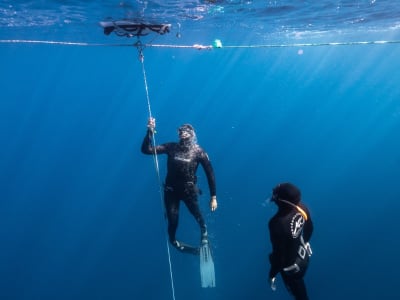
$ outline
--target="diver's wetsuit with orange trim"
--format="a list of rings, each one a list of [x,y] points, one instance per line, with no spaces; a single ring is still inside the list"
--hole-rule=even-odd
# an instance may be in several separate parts
[[[271,265],[269,274],[269,278],[273,278],[280,273],[286,286],[290,293],[292,293],[296,300],[307,300],[308,296],[303,278],[308,266],[309,256],[305,251],[304,244],[309,242],[313,231],[313,223],[308,209],[302,203],[297,205],[302,209],[299,210],[292,206],[277,201],[278,207],[278,212],[273,216],[269,222],[270,239],[272,244],[272,252],[269,257]],[[303,215],[304,211],[307,215],[307,219]],[[291,268],[296,264],[299,268]]]
[[[210,161],[207,154],[199,145],[190,143],[186,144],[181,139],[179,143],[174,142],[157,145],[154,150],[151,139],[152,134],[149,129],[142,143],[141,151],[145,154],[167,154],[167,172],[164,190],[164,200],[168,221],[168,232],[170,242],[174,244],[176,240],[176,233],[178,224],[180,199],[183,201],[200,226],[202,235],[206,232],[206,225],[199,208],[198,199],[199,190],[196,185],[197,179],[196,174],[199,164],[203,167],[208,181],[210,196],[216,196],[216,188],[214,172]]]

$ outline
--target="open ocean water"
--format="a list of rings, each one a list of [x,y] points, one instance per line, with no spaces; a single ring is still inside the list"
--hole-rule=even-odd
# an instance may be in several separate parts
[[[304,202],[310,207],[315,226],[312,243],[314,253],[306,278],[310,299],[394,299],[398,297],[400,191],[399,187],[400,171],[400,0],[246,1],[18,1],[1,0],[0,8],[0,300],[139,299],[154,300],[285,299],[291,299],[279,278],[277,292],[272,292],[267,283],[270,247],[267,223],[276,210],[267,200],[274,186],[281,181],[291,181],[301,188]],[[165,223],[156,172],[152,158],[139,152],[149,114],[144,78],[135,39],[103,34],[99,21],[124,19],[171,24],[171,32],[164,35],[151,34],[142,38],[144,62],[152,114],[157,120],[157,142],[175,141],[177,126],[188,121],[195,127],[200,144],[207,150],[216,171],[219,208],[214,214],[208,211],[208,190],[204,173],[199,169],[202,208],[208,224],[216,272],[216,289],[201,289],[198,257],[181,254],[171,247],[173,294],[168,259]],[[198,228],[183,205],[177,238],[192,243],[198,240]],[[193,44],[212,45],[217,38],[222,42],[222,48],[195,50]],[[160,156],[160,176],[165,177],[165,157]]]

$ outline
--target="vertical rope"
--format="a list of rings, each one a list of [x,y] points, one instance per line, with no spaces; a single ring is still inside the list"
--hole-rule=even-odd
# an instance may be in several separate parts
[[[159,185],[159,191],[161,206],[164,207],[163,201],[162,186],[162,181],[160,175],[158,158],[156,150],[156,146],[155,133],[156,132],[152,131],[152,142],[154,151],[153,158]],[[142,47],[139,42],[137,45],[139,52],[139,59],[141,63],[142,67],[142,73],[143,73],[146,95],[149,118],[152,118],[151,106],[148,87],[147,80],[144,63],[144,56],[142,51]],[[166,236],[166,245],[168,257],[170,276],[171,283],[172,295],[173,300],[175,300],[175,294],[174,281],[172,269],[172,265],[170,251],[169,243],[167,233]],[[165,211],[163,209],[164,213],[165,215]]]

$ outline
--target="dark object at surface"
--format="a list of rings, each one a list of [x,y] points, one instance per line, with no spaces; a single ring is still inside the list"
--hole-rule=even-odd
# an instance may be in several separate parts
[[[153,32],[157,33],[161,35],[170,32],[171,24],[149,24],[133,22],[133,21],[122,20],[120,21],[104,21],[100,22],[100,26],[104,27],[104,34],[109,36],[113,31],[116,35],[121,36],[131,37],[136,36],[138,37],[145,36]]]

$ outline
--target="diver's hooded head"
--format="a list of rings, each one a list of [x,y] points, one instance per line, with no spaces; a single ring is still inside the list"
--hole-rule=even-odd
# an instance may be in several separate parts
[[[293,184],[286,182],[288,183],[284,183],[278,184],[274,189],[273,187],[272,200],[273,201],[279,206],[280,202],[279,200],[285,200],[295,205],[296,205],[300,202],[301,198],[301,193],[300,189]]]
[[[182,124],[178,129],[178,133],[180,141],[180,143],[186,145],[191,144],[195,144],[196,142],[196,135],[193,126],[190,124]]]

